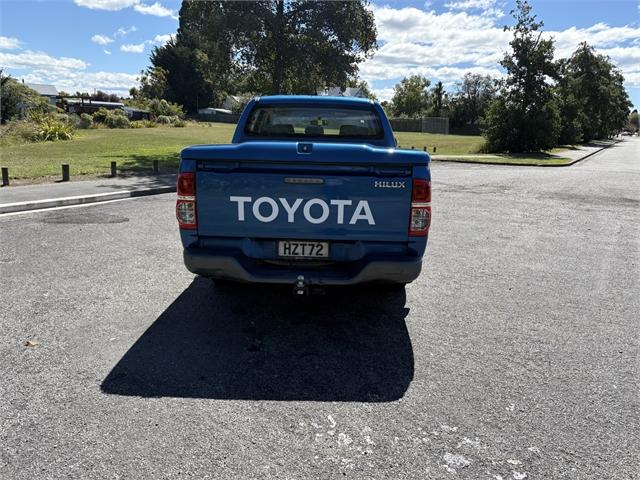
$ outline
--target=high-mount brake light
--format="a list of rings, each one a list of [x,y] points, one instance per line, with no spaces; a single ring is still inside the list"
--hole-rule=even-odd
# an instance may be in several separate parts
[[[179,173],[177,184],[177,192],[176,215],[180,228],[187,230],[197,230],[197,218],[195,198],[195,173],[191,172]]]
[[[414,179],[412,185],[412,194],[411,209],[409,231],[409,237],[427,236],[431,221],[431,185],[430,181],[423,179]]]

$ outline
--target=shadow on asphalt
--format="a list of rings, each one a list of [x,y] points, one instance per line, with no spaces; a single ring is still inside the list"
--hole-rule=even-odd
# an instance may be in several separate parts
[[[102,383],[103,393],[149,397],[182,397],[219,399],[387,402],[397,400],[404,395],[413,377],[414,368],[413,351],[404,320],[409,310],[405,305],[405,289],[392,290],[371,286],[330,291],[324,296],[296,298],[288,287],[233,285],[215,285],[209,280],[197,276],[191,285],[171,304],[127,352]]]
[[[176,187],[177,173],[166,173],[154,174],[147,172],[136,174],[132,173],[120,174],[114,179],[106,175],[101,178],[113,180],[113,183],[104,183],[97,185],[97,188],[113,190],[134,190],[150,188],[167,187]],[[128,181],[122,183],[123,179]]]

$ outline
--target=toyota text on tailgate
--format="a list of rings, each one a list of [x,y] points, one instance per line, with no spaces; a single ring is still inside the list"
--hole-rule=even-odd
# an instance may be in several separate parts
[[[190,146],[182,151],[177,190],[176,210],[187,268],[192,272],[207,277],[248,282],[280,283],[297,285],[300,292],[309,285],[342,285],[369,282],[404,284],[415,280],[420,273],[431,219],[431,183],[428,154],[420,151],[397,149],[391,126],[381,106],[376,102],[359,98],[311,96],[273,96],[252,99],[241,115],[231,144]]]

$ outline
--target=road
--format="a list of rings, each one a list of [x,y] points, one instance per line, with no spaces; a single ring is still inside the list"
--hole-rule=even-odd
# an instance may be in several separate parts
[[[571,168],[535,168],[434,164],[434,218],[423,275],[400,293],[371,287],[336,291],[302,300],[276,287],[219,287],[184,270],[173,214],[174,195],[162,195],[93,206],[0,217],[0,479],[119,478],[251,478],[296,479],[311,478],[638,479],[640,442],[639,376],[640,248],[640,140],[620,143]]]

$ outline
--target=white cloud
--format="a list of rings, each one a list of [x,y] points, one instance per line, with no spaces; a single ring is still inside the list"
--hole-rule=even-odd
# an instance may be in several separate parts
[[[119,72],[86,72],[90,64],[80,59],[65,57],[55,57],[43,52],[36,52],[28,50],[18,53],[12,53],[0,52],[0,64],[11,72],[15,78],[21,78],[30,83],[39,83],[54,84],[58,89],[70,92],[81,91],[92,91],[96,89],[117,93],[125,93],[133,86],[137,85],[137,75]],[[110,54],[109,50],[104,50],[105,54]]]
[[[139,44],[124,44],[120,46],[120,51],[128,53],[143,53],[144,51],[145,46],[147,42],[143,42]]]
[[[74,0],[75,4],[79,6],[91,9],[117,11],[137,4],[140,0]]]
[[[580,42],[584,41],[597,48],[604,48],[619,45],[627,41],[640,40],[640,28],[629,26],[613,27],[603,23],[598,23],[588,28],[582,29],[574,27],[569,28],[563,31],[550,31],[543,34],[548,38],[552,36],[555,40],[556,57],[566,57],[570,56]]]
[[[124,44],[120,46],[120,51],[128,53],[143,53],[147,45],[163,45],[168,42],[171,38],[173,34],[158,34],[153,39],[142,42],[138,44]]]
[[[425,75],[434,82],[438,80],[450,85],[461,79],[467,71],[496,76],[504,75],[499,63],[508,47],[512,33],[503,31],[502,22],[497,19],[503,14],[502,10],[486,13],[502,3],[491,0],[455,0],[447,4],[450,10],[439,13],[415,8],[372,7],[381,46],[375,54],[360,65],[360,75],[369,82],[382,81],[398,81],[406,75],[417,74]],[[544,36],[555,38],[556,58],[568,57],[577,47],[580,42],[585,41],[596,48],[597,52],[609,55],[622,70],[628,87],[640,87],[640,28],[633,25],[612,27],[601,22],[587,28],[572,27],[562,31],[545,31]],[[379,98],[385,99],[389,92],[385,89],[374,89]]]
[[[64,57],[53,57],[43,52],[36,52],[28,50],[23,52],[15,54],[9,53],[0,53],[0,64],[7,68],[20,69],[48,69],[53,72],[57,72],[65,70],[77,71],[86,69],[88,64],[80,59]]]
[[[107,92],[125,94],[132,87],[137,85],[137,79],[138,75],[119,72],[76,72],[72,71],[52,72],[48,70],[35,70],[23,77],[26,82],[33,83],[40,83],[53,84],[60,90],[71,92],[81,91],[82,92],[91,92],[95,89],[103,90]]]
[[[163,6],[158,2],[151,4],[144,3],[140,0],[74,0],[75,4],[81,7],[98,10],[118,11],[127,8],[133,7],[135,11],[145,15],[151,15],[161,17],[170,17],[177,20],[176,14],[173,10]]]
[[[0,34],[0,49],[10,50],[11,49],[16,49],[20,48],[21,44],[21,43],[17,38],[11,37],[1,36]]]
[[[108,45],[108,44],[113,42],[114,40],[108,36],[100,34],[96,34],[92,36],[91,41],[100,45]]]
[[[111,51],[107,50],[108,49],[103,49],[103,51],[106,55],[110,55],[112,54]]]
[[[132,26],[128,28],[123,27],[119,27],[117,31],[114,33],[114,37],[123,37],[130,33],[137,31],[137,28],[134,26]]]
[[[163,6],[160,3],[156,2],[154,4],[148,5],[143,3],[139,3],[134,6],[133,9],[142,14],[155,16],[162,17],[170,17],[175,18],[175,13],[174,11]]]
[[[495,0],[460,0],[443,4],[445,7],[456,10],[482,9],[487,9],[493,7],[496,2]]]
[[[504,4],[504,1],[500,2],[497,0],[458,0],[443,4],[445,7],[454,10],[464,11],[471,10],[477,10],[481,12],[481,16],[485,17],[500,18],[504,16],[503,8]]]
[[[390,101],[394,94],[394,89],[389,87],[387,88],[373,89],[375,94],[380,102],[385,101]]]
[[[151,43],[159,45],[163,45],[167,43],[172,37],[172,34],[166,34],[162,35],[156,35],[152,41],[148,42]]]

